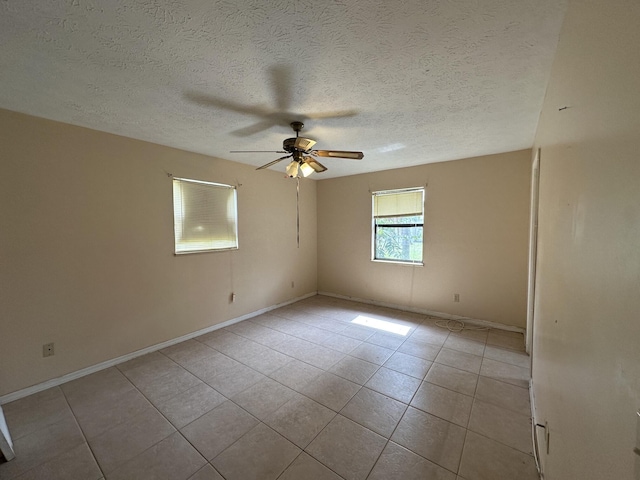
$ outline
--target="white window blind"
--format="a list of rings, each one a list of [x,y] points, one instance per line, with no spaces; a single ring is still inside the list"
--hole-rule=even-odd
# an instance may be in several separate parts
[[[418,216],[423,214],[424,194],[424,189],[419,190],[395,191],[375,192],[373,197],[374,201],[374,217],[378,218],[385,217],[408,216]]]
[[[173,178],[174,220],[175,248],[175,254],[189,253],[238,248],[237,223],[237,205],[236,190],[234,186],[180,178]]]

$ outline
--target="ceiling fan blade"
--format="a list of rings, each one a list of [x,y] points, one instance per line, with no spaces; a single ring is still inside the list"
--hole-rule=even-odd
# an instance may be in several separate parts
[[[252,135],[268,129],[275,125],[275,123],[269,120],[265,120],[246,127],[243,127],[239,129],[232,131],[231,134],[240,137],[244,137]]]
[[[358,160],[362,159],[364,156],[363,152],[351,151],[345,151],[323,150],[316,150],[311,152],[311,154],[321,157],[342,158]]]
[[[265,169],[281,161],[290,157],[292,156],[290,155],[286,155],[288,156],[284,156],[278,159],[261,166],[256,168],[256,170],[263,169]]]
[[[282,65],[276,65],[269,68],[271,86],[275,95],[275,104],[278,111],[283,112],[287,111],[289,108],[291,103],[292,85],[292,70],[290,66]]]
[[[244,150],[240,151],[230,151],[230,153],[288,153],[285,151],[251,151]]]
[[[326,167],[313,158],[311,157],[305,157],[304,161],[309,165],[318,173],[319,173],[323,172],[327,170],[327,167]]]
[[[358,112],[354,110],[344,110],[340,111],[336,111],[322,112],[310,114],[306,115],[306,118],[311,119],[320,119],[339,118],[350,117],[354,116],[358,114]]]
[[[264,118],[269,116],[272,112],[272,110],[262,105],[244,105],[210,95],[201,94],[193,92],[188,92],[184,94],[187,99],[202,106],[210,107],[214,107],[239,113],[251,115]]]

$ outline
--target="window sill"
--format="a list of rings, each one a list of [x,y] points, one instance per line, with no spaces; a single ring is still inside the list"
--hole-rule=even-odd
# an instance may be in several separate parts
[[[220,252],[237,250],[240,248],[238,247],[229,247],[227,248],[208,249],[202,250],[196,250],[186,251],[174,252],[174,256],[179,256],[193,254]]]
[[[394,260],[372,259],[371,261],[376,263],[395,264],[407,266],[414,266],[423,267],[425,263],[421,262],[415,262],[396,260],[395,260]]]

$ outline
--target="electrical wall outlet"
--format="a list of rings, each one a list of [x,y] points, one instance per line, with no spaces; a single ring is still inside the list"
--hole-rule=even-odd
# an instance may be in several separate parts
[[[234,293],[232,293],[230,299],[233,304],[236,300],[236,294]]]
[[[294,288],[295,286],[294,281],[291,281],[291,288]]]
[[[460,295],[458,293],[454,293],[454,302],[458,303],[459,301],[460,303]]]
[[[44,345],[43,346],[43,354],[42,352],[43,357],[47,357],[55,355],[54,354],[54,343],[49,343]]]

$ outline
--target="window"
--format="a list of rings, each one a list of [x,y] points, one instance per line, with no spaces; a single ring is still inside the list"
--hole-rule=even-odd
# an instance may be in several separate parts
[[[424,188],[411,188],[413,189],[391,190],[374,192],[372,196],[373,228],[372,259],[376,261],[385,261],[416,264],[422,264],[423,256]]]
[[[175,253],[179,254],[238,248],[237,229],[237,207],[236,190],[234,186],[179,178],[173,178],[173,185]]]

